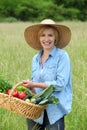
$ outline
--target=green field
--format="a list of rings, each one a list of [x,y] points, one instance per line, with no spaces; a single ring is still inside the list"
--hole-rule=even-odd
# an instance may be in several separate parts
[[[69,54],[71,59],[72,65],[72,69],[73,89],[73,100],[72,111],[68,116],[67,115],[65,120],[66,124],[66,130],[86,130],[87,128],[87,80],[87,68],[86,70],[87,64],[87,50],[86,52],[87,46],[87,22],[63,22],[60,24],[65,24],[71,28],[72,34],[72,38],[70,44],[65,49]],[[20,23],[0,23],[0,75],[1,75],[7,79],[8,79],[11,84],[14,85],[24,79],[27,79],[31,77],[31,62],[32,58],[36,52],[36,51],[30,48],[26,43],[24,37],[24,30],[27,26],[31,24],[32,23],[25,22],[27,23],[18,22]],[[0,130],[27,130],[26,119],[23,117],[12,113],[6,110],[0,108]]]

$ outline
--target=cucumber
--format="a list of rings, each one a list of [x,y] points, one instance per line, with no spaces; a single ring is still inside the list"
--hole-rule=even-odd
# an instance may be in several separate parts
[[[32,97],[32,95],[28,94],[25,98],[22,99],[24,100],[33,98]]]
[[[43,105],[48,103],[50,101],[47,99],[42,100],[39,104],[39,105]]]
[[[47,98],[52,94],[55,89],[56,88],[52,85],[48,87],[41,92],[33,96],[35,98],[41,97],[42,98]]]
[[[54,95],[52,95],[55,89],[56,88],[52,85],[48,87],[41,92],[32,96],[32,94],[30,94],[24,98],[26,99],[26,98],[30,99],[30,102],[36,104],[42,105],[47,104],[57,104],[59,100],[58,101],[58,97],[57,99]],[[29,97],[28,98],[28,96],[29,96]]]
[[[53,95],[49,96],[48,98],[44,98],[40,103],[39,101],[39,105],[50,104],[57,104],[59,100],[58,98],[57,98]]]

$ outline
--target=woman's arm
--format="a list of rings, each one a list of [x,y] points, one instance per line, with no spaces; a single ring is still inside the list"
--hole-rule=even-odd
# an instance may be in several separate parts
[[[41,88],[45,89],[46,88],[46,84],[44,83],[40,83],[36,82],[38,83],[34,82],[33,82],[29,80],[23,80],[22,83],[22,85],[26,87],[31,89],[36,88]]]

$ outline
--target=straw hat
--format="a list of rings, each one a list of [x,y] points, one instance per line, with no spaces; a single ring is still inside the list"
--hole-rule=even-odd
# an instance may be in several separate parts
[[[33,48],[37,50],[43,49],[42,48],[42,47],[39,41],[38,37],[38,33],[42,26],[46,26],[49,25],[53,27],[55,27],[58,32],[59,39],[57,44],[56,42],[56,46],[59,48],[64,48],[69,42],[71,38],[71,32],[69,28],[67,26],[56,24],[53,20],[49,19],[44,19],[46,20],[43,20],[40,24],[32,25],[26,28],[24,34],[25,39],[28,44]]]

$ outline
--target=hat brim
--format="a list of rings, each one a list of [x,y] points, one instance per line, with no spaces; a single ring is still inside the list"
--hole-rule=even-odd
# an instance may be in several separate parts
[[[68,46],[66,45],[70,42],[71,38],[71,33],[70,29],[66,26],[65,25],[51,24],[35,24],[37,25],[33,25],[26,28],[24,34],[25,39],[28,44],[33,48],[37,50],[43,49],[42,48],[42,47],[38,40],[38,33],[42,26],[46,26],[49,25],[54,27],[57,29],[59,36],[59,40],[57,44],[56,42],[56,46],[59,48],[65,48],[63,47]]]

